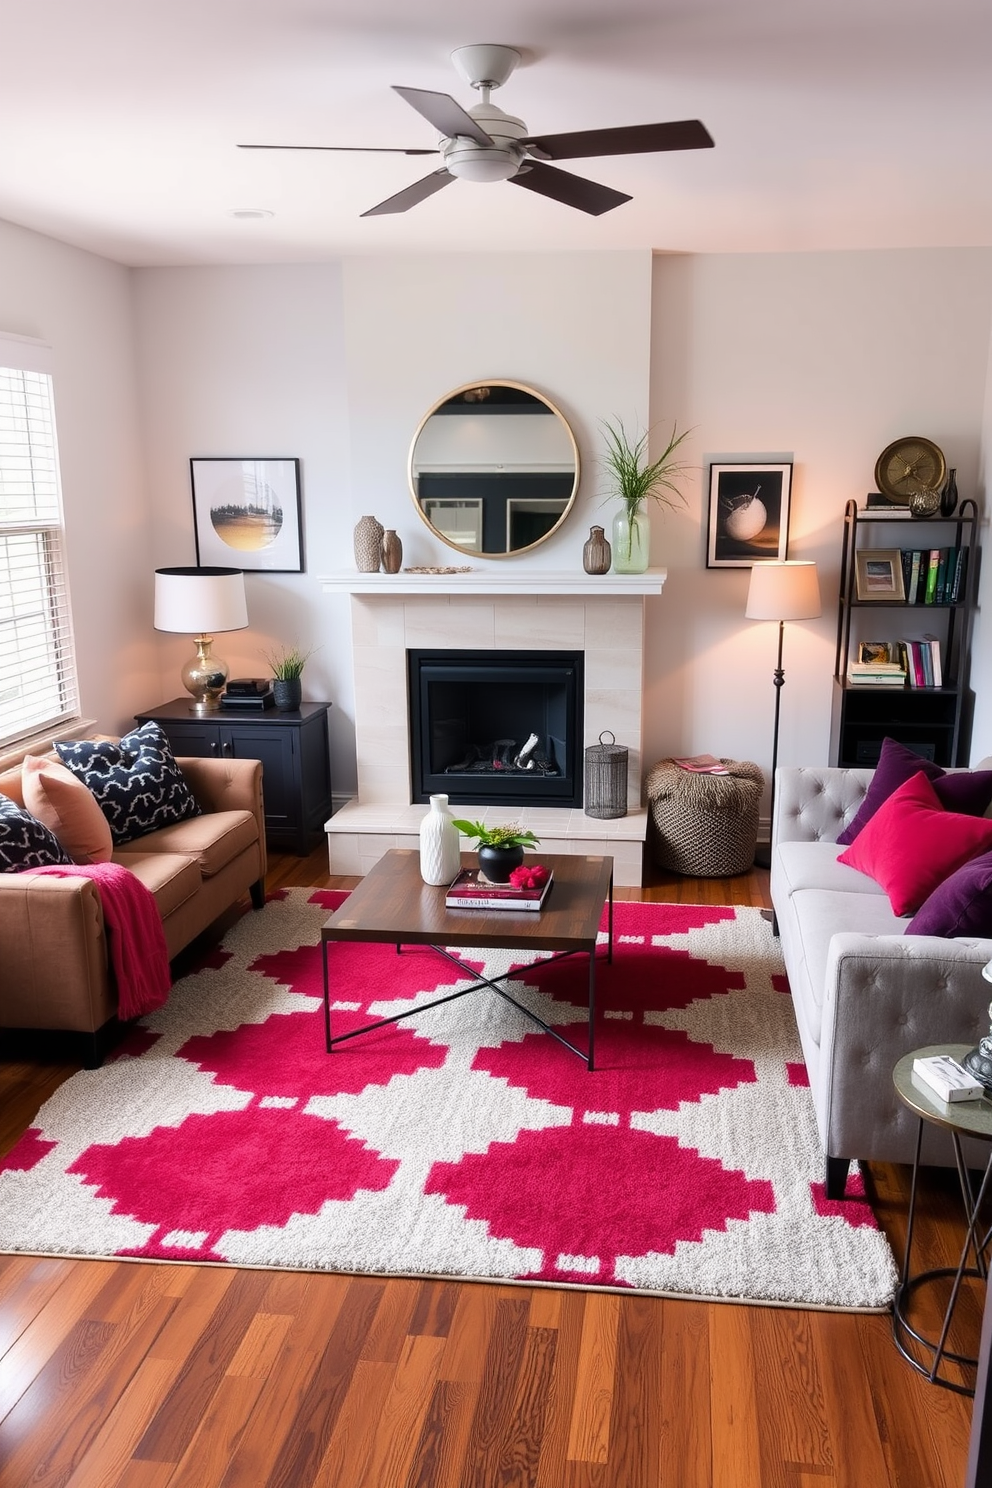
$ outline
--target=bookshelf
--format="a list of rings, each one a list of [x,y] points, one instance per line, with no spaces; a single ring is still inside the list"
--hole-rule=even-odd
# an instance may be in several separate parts
[[[976,568],[977,506],[967,497],[951,516],[915,519],[903,508],[860,509],[853,499],[845,507],[831,719],[830,760],[833,765],[873,767],[877,762],[882,740],[888,734],[943,767],[968,764],[972,694],[968,687],[970,628]],[[935,636],[939,645],[942,685],[904,686],[853,684],[848,681],[848,662],[857,659],[859,643],[875,639],[895,643],[927,635]],[[948,550],[963,553],[963,567],[955,599],[946,581],[948,569],[953,583],[953,561],[946,564],[944,598],[939,602],[907,602],[906,591],[913,564],[902,561],[902,553]],[[868,555],[893,553],[900,555],[900,596],[863,597]],[[859,572],[863,583],[859,598]]]

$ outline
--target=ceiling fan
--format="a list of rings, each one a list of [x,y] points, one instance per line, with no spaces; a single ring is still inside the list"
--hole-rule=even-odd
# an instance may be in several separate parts
[[[628,195],[552,166],[549,161],[713,147],[713,139],[700,120],[691,120],[530,136],[523,120],[508,114],[490,102],[490,94],[507,80],[521,60],[519,51],[507,46],[489,44],[460,47],[450,55],[463,79],[482,94],[482,102],[467,111],[449,94],[394,86],[394,90],[437,129],[441,137],[435,149],[373,147],[253,144],[238,146],[243,149],[286,149],[441,155],[444,163],[440,168],[360,215],[364,217],[405,212],[458,178],[479,182],[508,181],[597,217],[631,199]]]

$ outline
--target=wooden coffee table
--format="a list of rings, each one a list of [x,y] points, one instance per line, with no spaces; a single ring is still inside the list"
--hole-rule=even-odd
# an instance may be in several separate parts
[[[396,849],[386,852],[321,929],[326,1047],[329,1053],[344,1041],[485,988],[499,994],[594,1069],[595,980],[597,939],[604,903],[608,906],[607,962],[612,960],[613,916],[613,861],[611,857],[542,854],[539,861],[553,870],[554,881],[541,912],[445,909],[446,888],[426,885],[421,878],[418,850]],[[468,987],[332,1038],[330,1008],[329,943],[336,941],[387,943],[428,945],[469,975],[464,964],[449,952],[448,947],[548,951],[553,955],[493,978],[479,977]],[[581,951],[588,956],[588,1050],[579,1049],[509,994],[499,982]],[[475,854],[463,854],[463,866],[474,866]]]

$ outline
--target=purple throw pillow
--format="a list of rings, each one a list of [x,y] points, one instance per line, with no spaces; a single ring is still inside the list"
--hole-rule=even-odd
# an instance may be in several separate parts
[[[992,771],[964,771],[951,775],[932,762],[924,759],[894,739],[886,737],[883,741],[878,764],[865,796],[855,816],[837,838],[838,845],[850,845],[884,802],[905,782],[921,771],[933,785],[939,800],[946,810],[967,815],[982,816],[992,801]]]
[[[929,935],[945,937],[968,936],[992,939],[992,852],[987,852],[967,862],[941,884],[928,896],[906,928],[905,934]]]

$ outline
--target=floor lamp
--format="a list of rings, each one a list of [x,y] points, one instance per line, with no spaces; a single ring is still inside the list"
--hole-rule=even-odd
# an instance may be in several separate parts
[[[769,867],[774,820],[775,776],[777,767],[781,690],[784,683],[784,671],[782,667],[784,622],[814,618],[822,614],[816,565],[814,561],[785,560],[755,563],[752,567],[745,612],[746,619],[778,621],[778,642],[777,663],[773,678],[775,701],[769,825],[769,859],[766,863],[755,857],[760,866]]]

